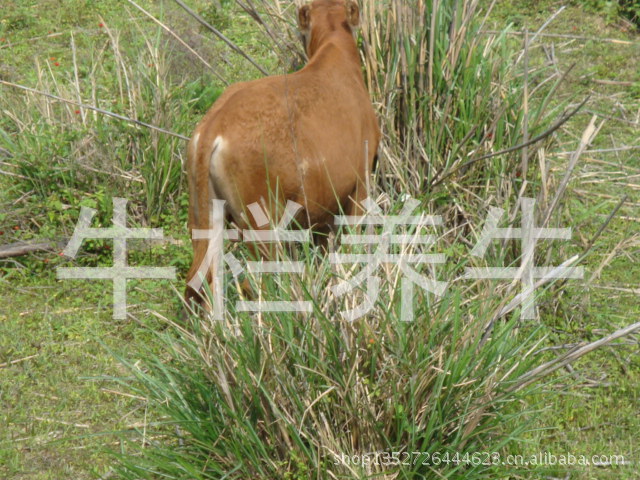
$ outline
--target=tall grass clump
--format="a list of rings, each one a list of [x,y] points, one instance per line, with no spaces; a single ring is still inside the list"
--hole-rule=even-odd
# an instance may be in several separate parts
[[[469,198],[468,192],[490,189],[501,197],[508,197],[517,178],[526,178],[527,172],[522,172],[520,153],[489,156],[523,143],[541,133],[552,123],[544,102],[538,102],[531,109],[527,109],[525,81],[539,84],[546,80],[544,67],[524,74],[526,56],[516,54],[504,34],[489,36],[482,34],[484,20],[489,12],[480,10],[477,1],[429,1],[407,2],[391,0],[384,2],[363,2],[363,25],[362,30],[366,75],[374,101],[379,105],[381,123],[386,140],[379,174],[380,184],[386,191],[399,190],[419,196],[436,191],[446,177],[450,194]],[[457,188],[463,182],[466,188]]]
[[[521,409],[513,406],[526,392],[518,391],[518,380],[534,363],[532,352],[536,330],[516,337],[517,316],[495,325],[493,332],[487,334],[488,319],[501,308],[498,296],[472,298],[463,282],[454,281],[446,295],[439,300],[416,287],[413,322],[403,322],[399,268],[386,267],[377,272],[383,279],[381,292],[371,312],[352,322],[340,315],[363,300],[359,292],[338,299],[328,290],[345,273],[324,263],[312,247],[295,252],[305,267],[301,277],[269,276],[262,278],[261,296],[271,301],[312,301],[312,313],[249,313],[236,311],[237,294],[228,286],[225,319],[217,321],[191,314],[186,322],[159,333],[154,355],[144,351],[125,361],[134,379],[119,380],[125,390],[145,399],[151,421],[125,443],[117,473],[124,479],[227,479],[494,478],[501,466],[493,464],[488,452],[500,452],[527,429]],[[455,268],[438,274],[438,279],[451,275]]]

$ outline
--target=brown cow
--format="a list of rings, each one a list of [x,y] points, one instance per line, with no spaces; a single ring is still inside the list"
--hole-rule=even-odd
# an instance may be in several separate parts
[[[380,139],[378,124],[362,75],[360,58],[353,32],[359,21],[359,9],[355,2],[348,0],[316,0],[298,10],[299,25],[309,59],[307,65],[297,73],[269,77],[230,86],[214,104],[196,128],[188,146],[187,163],[189,190],[189,230],[209,230],[211,203],[213,199],[226,200],[226,215],[241,228],[258,228],[250,215],[244,215],[247,206],[256,202],[274,206],[273,197],[281,205],[290,199],[304,207],[296,219],[301,226],[317,231],[330,229],[335,215],[341,211],[354,215],[360,201],[366,197],[366,183]],[[207,250],[207,240],[193,240],[194,257],[187,281],[197,275]],[[187,286],[186,298],[202,303],[203,293]],[[211,266],[205,277],[212,284]],[[269,211],[271,218],[277,220],[276,212]]]

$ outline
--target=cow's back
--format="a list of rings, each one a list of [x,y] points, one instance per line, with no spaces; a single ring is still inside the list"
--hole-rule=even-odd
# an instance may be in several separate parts
[[[365,141],[374,149],[379,135],[375,116],[363,84],[357,77],[347,78],[328,67],[312,65],[296,73],[265,78],[233,86],[214,104],[196,131],[207,133],[201,140],[206,145],[224,145],[224,150],[217,152],[218,160],[209,167],[218,195],[227,199],[234,218],[239,217],[243,206],[277,195],[280,200],[293,200],[305,206],[312,224],[328,222],[352,191],[358,175],[364,173],[365,155]],[[215,159],[205,157],[200,161],[209,162]]]

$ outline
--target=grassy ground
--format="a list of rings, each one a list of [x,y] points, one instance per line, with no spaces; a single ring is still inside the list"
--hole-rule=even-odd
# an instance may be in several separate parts
[[[101,281],[82,282],[56,281],[54,267],[71,265],[54,251],[0,262],[0,477],[10,479],[96,478],[106,473],[112,461],[104,449],[119,449],[118,432],[143,431],[148,414],[144,400],[125,395],[106,377],[126,374],[109,350],[124,351],[134,362],[140,346],[155,344],[152,332],[139,326],[158,326],[154,312],[171,316],[179,304],[168,282],[132,282],[128,289],[131,315],[126,321],[112,320],[108,285]],[[544,62],[561,73],[576,63],[561,91],[561,99],[593,95],[587,109],[558,133],[558,146],[544,155],[545,164],[560,182],[568,157],[557,152],[573,151],[592,114],[606,121],[590,150],[582,156],[562,207],[563,219],[557,226],[572,227],[578,245],[553,244],[553,254],[563,260],[586,246],[623,196],[629,198],[600,238],[585,265],[589,282],[568,282],[561,293],[554,293],[543,307],[547,347],[559,348],[545,353],[550,356],[566,345],[590,341],[637,320],[640,241],[640,163],[638,150],[619,150],[622,146],[640,146],[640,38],[622,21],[609,22],[601,13],[570,5],[543,32],[547,34],[573,35],[581,38],[540,37],[531,49],[532,66]],[[138,91],[143,100],[169,106],[162,116],[143,119],[185,135],[220,89],[206,68],[176,46],[165,56],[155,46],[159,35],[139,11],[116,0],[100,2],[3,1],[0,22],[0,79],[65,93],[75,74],[69,31],[73,30],[79,79],[85,102],[120,111],[119,96]],[[26,97],[0,86],[4,112],[21,112],[21,102],[34,119],[0,117],[0,127],[10,132],[21,122],[34,157],[25,159],[26,166],[49,162],[61,167],[28,190],[17,179],[26,172],[11,167],[15,160],[0,156],[0,238],[2,244],[24,239],[69,237],[80,199],[102,209],[100,190],[125,192],[134,204],[146,202],[145,188],[172,177],[169,173],[158,181],[140,165],[127,169],[109,169],[110,154],[122,155],[120,166],[129,165],[129,156],[147,154],[143,161],[153,161],[153,150],[140,152],[118,142],[124,128],[106,120],[100,152],[83,150],[81,116],[89,123],[102,121],[75,107],[52,114],[69,116],[77,127],[63,132],[46,123],[46,109],[36,97]],[[620,454],[637,463],[640,420],[640,361],[636,336],[590,355],[563,372],[564,378],[543,387],[528,402],[543,410],[518,453]],[[161,216],[131,210],[136,224],[165,227],[165,235],[178,241],[165,247],[142,245],[131,255],[131,264],[176,265],[183,274],[189,255],[184,228],[184,192],[180,192]],[[193,26],[189,19],[164,3],[140,2],[156,14],[165,9],[164,18],[234,81],[257,73]],[[501,28],[511,21],[515,30],[535,32],[563,3],[545,0],[532,10],[527,2],[500,0],[486,28]],[[637,468],[598,467],[580,470],[555,467],[514,471],[509,478],[637,479]],[[241,16],[226,17],[201,2],[195,2],[209,18],[227,26],[226,33],[244,46],[256,43]],[[191,89],[199,100],[181,109],[172,103],[178,95],[170,89],[158,99],[144,89],[160,71],[171,77],[166,84]],[[65,189],[65,158],[92,157],[94,163],[83,163],[85,191]],[[126,47],[125,57],[141,51],[136,69],[142,79],[137,90],[123,87],[127,79],[114,45]],[[109,243],[95,243],[77,262],[88,266],[109,262]],[[177,159],[182,155],[180,142],[163,144]],[[260,59],[274,69],[276,59],[261,51]],[[203,74],[215,88],[195,79]],[[113,32],[123,32],[116,43]]]
[[[626,22],[616,19],[609,24],[604,17],[570,4],[544,31],[548,36],[537,42],[545,51],[533,53],[534,61],[546,61],[560,72],[566,72],[571,64],[575,64],[562,91],[562,96],[574,98],[592,95],[587,109],[560,133],[560,151],[573,150],[580,134],[593,115],[605,123],[593,144],[578,164],[577,173],[570,185],[571,191],[563,208],[567,222],[584,247],[625,195],[629,197],[600,239],[586,263],[588,281],[581,287],[569,286],[560,301],[565,307],[563,316],[547,316],[551,344],[558,346],[591,340],[599,335],[635,321],[640,313],[638,298],[640,227],[639,209],[640,139],[640,71],[637,63],[640,56],[640,43]],[[564,372],[568,380],[557,386],[542,389],[538,400],[548,408],[536,424],[542,430],[532,434],[531,451],[621,454],[637,462],[637,446],[640,421],[640,367],[637,341],[625,342],[594,353]],[[496,26],[512,21],[517,30],[535,32],[565,2],[540,2],[534,11],[525,8],[524,2],[498,2],[494,19]],[[619,473],[600,468],[582,474],[568,471],[569,478],[621,478]],[[550,154],[547,161],[558,179],[564,174],[568,156]],[[565,470],[559,467],[553,474],[564,479]],[[552,34],[571,35],[579,38],[555,38]],[[637,465],[627,478],[636,478]]]
[[[140,431],[146,417],[146,403],[121,393],[106,377],[126,374],[109,350],[128,350],[135,358],[137,346],[152,344],[154,335],[140,325],[154,326],[155,312],[174,313],[180,304],[170,282],[128,282],[129,317],[125,322],[112,319],[110,285],[103,281],[56,281],[55,267],[74,264],[59,256],[63,244],[58,248],[25,257],[1,261],[0,270],[0,478],[19,479],[99,478],[113,461],[104,449],[118,450],[118,432]],[[71,236],[78,203],[101,210],[110,209],[104,193],[119,193],[131,200],[129,211],[133,224],[163,226],[166,236],[176,239],[175,245],[157,246],[139,245],[129,259],[131,265],[175,265],[183,271],[188,260],[184,230],[186,197],[180,186],[175,194],[176,201],[160,219],[141,209],[146,197],[140,185],[151,185],[141,166],[135,166],[134,156],[150,163],[158,150],[136,151],[119,140],[131,132],[130,128],[74,106],[50,112],[38,96],[31,97],[2,86],[3,106],[14,111],[30,113],[17,119],[4,115],[0,125],[16,142],[15,132],[23,127],[16,150],[33,153],[16,158],[0,157],[0,238],[3,244],[36,238],[57,240]],[[0,78],[67,96],[77,72],[82,102],[135,117],[136,110],[123,110],[121,95],[139,94],[141,101],[154,101],[153,94],[145,98],[145,85],[154,91],[152,74],[162,75],[160,64],[164,60],[159,32],[138,10],[121,1],[87,2],[81,0],[67,2],[3,1],[0,18]],[[192,79],[204,78],[186,85],[196,102],[183,108],[184,128],[173,117],[161,125],[187,134],[221,87],[208,87],[205,66],[173,51],[176,71],[189,69]],[[166,16],[174,18],[177,30],[183,28],[203,55],[221,61],[219,45],[203,40],[202,33],[174,8]],[[109,265],[111,242],[85,243],[75,264]],[[37,169],[47,172],[40,181],[31,182],[26,189],[14,181]],[[226,75],[233,80],[242,64],[232,55],[225,54]],[[58,130],[47,118],[67,115],[69,128]],[[179,162],[184,145],[179,141],[166,146]],[[142,1],[141,5],[159,14],[162,6]],[[139,119],[159,124],[162,117]],[[64,165],[69,157],[77,159],[72,166]],[[139,80],[130,90],[122,84]],[[79,185],[85,184],[81,191],[67,185]],[[17,159],[22,168],[9,166]],[[242,31],[240,21],[234,27]]]

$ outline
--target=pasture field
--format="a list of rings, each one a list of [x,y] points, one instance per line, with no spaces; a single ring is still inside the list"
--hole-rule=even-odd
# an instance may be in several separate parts
[[[260,71],[170,0],[0,0],[0,478],[10,480],[174,478],[193,479],[234,478],[347,478],[636,479],[640,477],[640,332],[631,332],[557,369],[552,361],[640,321],[640,32],[603,2],[498,0],[485,19],[490,0],[480,0],[473,31],[447,10],[429,20],[448,27],[432,37],[436,51],[399,21],[376,35],[383,13],[371,4],[363,10],[362,46],[368,46],[366,74],[385,135],[373,195],[387,211],[399,212],[404,193],[418,200],[422,211],[444,217],[438,248],[451,259],[437,274],[451,283],[443,299],[416,292],[415,323],[401,324],[397,272],[386,272],[388,284],[371,319],[349,323],[336,318],[342,304],[325,293],[336,274],[312,246],[296,253],[308,271],[301,280],[265,281],[265,294],[289,299],[314,298],[314,314],[301,322],[294,316],[252,316],[232,311],[220,325],[181,316],[183,281],[192,256],[187,230],[187,192],[183,169],[185,138],[228,83],[261,77]],[[556,282],[539,290],[540,319],[519,323],[519,308],[495,317],[520,288],[509,280],[462,281],[463,269],[518,261],[519,251],[507,243],[493,248],[486,262],[469,257],[491,206],[505,208],[511,222],[519,222],[521,197],[536,197],[541,211],[550,208],[550,227],[573,229],[571,240],[541,241],[536,261],[555,266],[578,254],[585,279]],[[162,228],[167,242],[129,241],[129,265],[176,267],[177,280],[129,280],[127,319],[113,319],[111,283],[101,280],[57,280],[56,267],[106,267],[113,263],[113,241],[86,240],[73,260],[61,255],[83,207],[95,209],[94,228],[111,225],[113,197],[128,198],[128,220],[131,226]],[[270,73],[284,73],[300,66],[289,1],[248,2],[191,0],[188,5]],[[522,465],[334,466],[335,458],[368,448],[443,453],[497,452],[501,455],[624,456],[623,465]],[[6,244],[48,242],[48,247],[20,256],[1,256]],[[466,165],[464,160],[516,146],[537,135],[545,137],[531,146]],[[410,62],[414,55],[441,59],[432,69]],[[267,22],[261,27],[240,5],[256,6]],[[449,49],[447,34],[460,41],[460,50]],[[479,334],[494,317],[488,341]],[[588,96],[589,101],[565,122],[565,117]],[[442,103],[425,101],[427,88]],[[248,253],[237,245],[233,252],[243,259]],[[536,376],[529,373],[542,363],[547,366]]]

